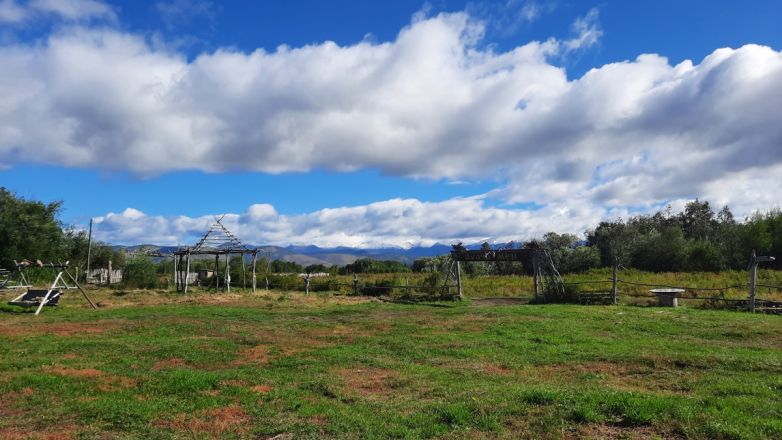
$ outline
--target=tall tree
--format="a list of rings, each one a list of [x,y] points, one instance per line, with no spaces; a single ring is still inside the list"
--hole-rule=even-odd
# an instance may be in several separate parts
[[[57,220],[57,215],[61,207],[61,202],[57,201],[47,204],[37,201],[29,201],[17,196],[0,186],[0,266],[9,268],[14,260],[30,259],[55,260],[63,256],[64,236],[61,223]]]

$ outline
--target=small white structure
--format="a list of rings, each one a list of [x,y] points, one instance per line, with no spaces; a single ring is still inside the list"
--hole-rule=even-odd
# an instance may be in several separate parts
[[[659,288],[657,289],[651,289],[650,292],[654,294],[658,297],[658,305],[665,307],[678,307],[678,299],[685,290],[680,288]]]

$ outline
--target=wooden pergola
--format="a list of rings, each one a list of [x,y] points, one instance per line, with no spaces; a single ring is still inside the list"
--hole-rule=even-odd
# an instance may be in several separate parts
[[[191,257],[209,255],[214,256],[214,288],[218,291],[220,287],[219,264],[220,256],[224,256],[225,262],[224,280],[223,287],[224,291],[230,292],[231,282],[229,256],[234,255],[240,255],[242,263],[242,284],[246,289],[245,268],[245,255],[250,254],[252,258],[252,270],[251,285],[254,293],[256,289],[256,265],[258,249],[246,246],[221,223],[222,217],[215,219],[215,223],[211,225],[209,229],[195,246],[180,248],[173,252],[174,258],[174,269],[176,290],[186,293],[188,289]]]

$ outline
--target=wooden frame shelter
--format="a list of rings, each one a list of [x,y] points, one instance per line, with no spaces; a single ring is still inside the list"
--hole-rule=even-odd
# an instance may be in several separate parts
[[[244,244],[221,223],[224,216],[216,219],[198,243],[191,247],[180,248],[173,252],[174,260],[174,274],[176,290],[186,293],[188,289],[191,258],[197,256],[214,256],[214,290],[220,290],[219,262],[220,256],[224,256],[225,262],[224,280],[223,287],[224,291],[230,292],[231,281],[229,255],[240,255],[242,263],[242,284],[246,289],[245,268],[245,260],[244,256],[248,254],[252,256],[251,264],[252,270],[251,283],[252,291],[255,292],[257,287],[256,268],[258,249],[249,247]]]
[[[457,286],[458,298],[462,298],[462,291],[460,262],[511,262],[515,261],[528,263],[532,262],[534,289],[534,302],[546,302],[546,293],[557,295],[564,293],[564,286],[562,278],[555,266],[548,250],[543,248],[501,249],[494,250],[488,249],[468,250],[460,243],[452,246],[451,257],[452,263],[446,275],[446,285],[451,277],[455,278]]]

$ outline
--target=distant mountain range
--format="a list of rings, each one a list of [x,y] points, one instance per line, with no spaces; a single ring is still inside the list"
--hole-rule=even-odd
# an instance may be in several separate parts
[[[290,245],[285,247],[275,246],[256,246],[261,252],[258,257],[271,257],[272,261],[276,259],[295,262],[305,266],[313,264],[336,265],[344,265],[349,264],[360,258],[370,258],[378,260],[389,260],[398,261],[409,265],[419,258],[437,256],[447,254],[452,250],[451,245],[437,243],[430,247],[394,248],[356,248],[346,247],[324,248],[312,245],[308,246],[298,246]],[[160,246],[148,244],[131,246],[115,246],[115,248],[123,249],[130,254],[145,253],[151,253],[170,254],[176,250],[177,246]],[[474,244],[465,246],[470,249],[479,249],[482,244]]]

